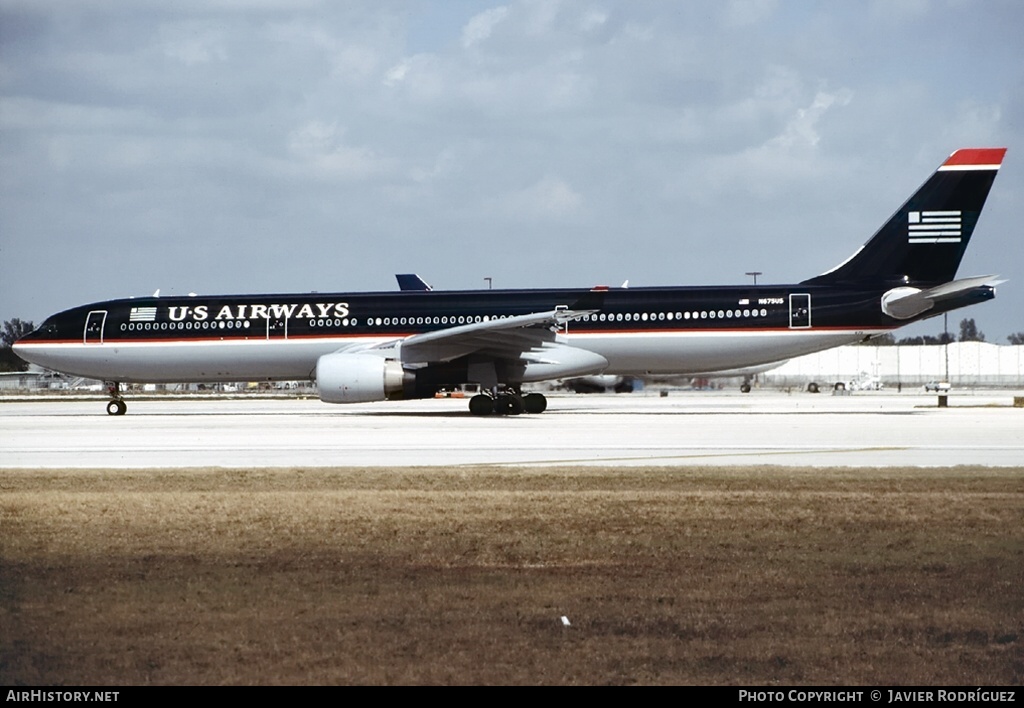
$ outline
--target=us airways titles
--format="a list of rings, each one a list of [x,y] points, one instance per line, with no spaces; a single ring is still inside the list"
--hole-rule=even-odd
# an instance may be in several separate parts
[[[350,311],[348,302],[334,303],[248,304],[224,305],[218,309],[214,306],[202,305],[169,306],[169,317],[170,321],[216,321],[257,319],[324,318],[348,318]],[[213,309],[217,309],[216,315],[212,314]]]

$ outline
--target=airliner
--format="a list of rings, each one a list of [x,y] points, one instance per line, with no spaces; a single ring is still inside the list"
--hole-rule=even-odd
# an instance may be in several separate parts
[[[473,415],[541,414],[548,405],[542,393],[523,393],[524,383],[593,375],[637,376],[690,375],[748,369],[877,336],[918,320],[994,298],[995,275],[956,279],[956,273],[1007,149],[973,148],[955,151],[862,247],[844,262],[821,275],[790,285],[757,284],[732,286],[440,291],[410,279],[396,292],[150,297],[111,300],[76,307],[52,316],[14,345],[17,355],[30,362],[71,375],[103,380],[109,389],[108,415],[123,415],[127,409],[120,384],[143,383],[314,380],[324,403],[350,403],[432,397],[441,389],[476,383],[481,392],[468,400]]]

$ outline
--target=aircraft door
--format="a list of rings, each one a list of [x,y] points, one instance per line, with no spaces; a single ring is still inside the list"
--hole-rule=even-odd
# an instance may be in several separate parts
[[[287,327],[288,319],[284,317],[269,316],[267,320],[267,339],[287,339]]]
[[[91,311],[88,314],[84,330],[84,344],[102,344],[104,331],[105,320],[107,316],[107,311]]]
[[[790,308],[790,328],[811,328],[811,298],[810,294],[804,293],[799,294],[791,293],[789,302]]]

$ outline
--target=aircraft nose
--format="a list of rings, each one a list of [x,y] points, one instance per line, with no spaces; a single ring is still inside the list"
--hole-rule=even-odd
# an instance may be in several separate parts
[[[15,351],[24,343],[36,341],[39,339],[38,334],[43,328],[39,327],[23,335],[11,345]]]
[[[23,336],[13,343],[12,350],[23,359],[25,359],[24,354],[28,348],[26,345],[30,344],[35,341],[34,332]]]
[[[23,361],[36,364],[26,350],[30,349],[23,344],[31,335],[25,335],[12,345],[12,350],[15,355],[16,356]]]
[[[12,344],[12,350],[14,354],[24,361],[35,364],[40,364],[37,360],[36,352],[38,348],[32,345],[39,343],[43,340],[42,334],[44,327],[42,326],[22,336]]]

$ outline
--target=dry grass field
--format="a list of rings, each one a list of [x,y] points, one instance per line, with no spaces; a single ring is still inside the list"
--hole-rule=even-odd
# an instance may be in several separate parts
[[[394,469],[1,471],[0,476],[0,684],[476,684],[1020,684],[1024,678],[1024,469],[797,470],[765,467],[737,469]]]

